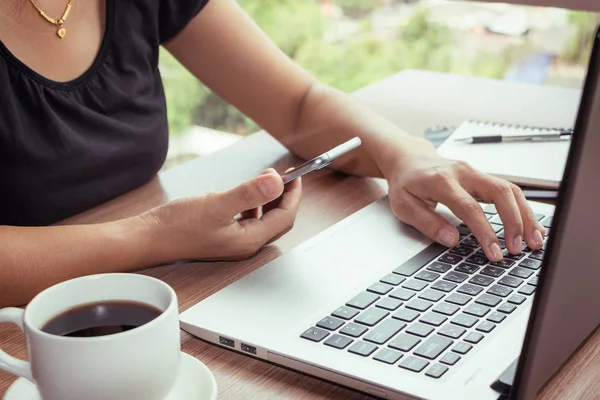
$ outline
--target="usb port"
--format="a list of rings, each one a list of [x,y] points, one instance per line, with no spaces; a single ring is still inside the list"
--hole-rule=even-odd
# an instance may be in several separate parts
[[[219,339],[220,343],[227,346],[232,347],[232,348],[235,347],[234,340],[220,336]]]
[[[257,351],[256,347],[252,346],[242,343],[241,345],[241,349],[246,352],[256,355]]]

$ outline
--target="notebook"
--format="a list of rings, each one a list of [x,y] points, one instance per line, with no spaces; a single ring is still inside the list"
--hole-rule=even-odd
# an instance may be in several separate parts
[[[552,134],[562,130],[562,128],[552,128],[525,126],[471,120],[461,123],[437,149],[440,155],[450,159],[466,161],[476,169],[522,186],[528,186],[541,188],[558,189],[563,176],[571,141],[529,142],[511,142],[480,144],[471,144],[463,142],[454,142],[456,138],[493,135],[513,135],[542,134],[546,133]]]

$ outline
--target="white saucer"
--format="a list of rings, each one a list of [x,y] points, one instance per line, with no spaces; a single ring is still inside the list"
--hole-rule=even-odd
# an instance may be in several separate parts
[[[170,394],[163,400],[217,400],[217,385],[213,374],[204,364],[197,359],[187,354],[182,352],[181,356],[181,372]],[[7,391],[4,396],[3,400],[42,400],[34,384],[24,378],[19,378]]]

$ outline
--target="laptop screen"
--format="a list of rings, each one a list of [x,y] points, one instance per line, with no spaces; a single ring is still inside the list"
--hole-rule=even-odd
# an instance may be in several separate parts
[[[572,143],[560,191],[546,254],[542,267],[538,291],[535,298],[514,384],[510,399],[534,399],[540,389],[600,324],[600,183],[598,172],[600,168],[600,30],[596,36],[583,90]]]

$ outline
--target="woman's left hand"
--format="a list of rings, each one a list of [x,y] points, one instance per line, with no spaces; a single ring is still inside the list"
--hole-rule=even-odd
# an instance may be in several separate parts
[[[504,225],[506,247],[513,255],[522,252],[522,239],[532,249],[536,250],[542,248],[544,229],[537,219],[518,186],[476,170],[466,163],[444,159],[434,149],[403,157],[385,172],[389,185],[389,198],[393,212],[398,219],[414,227],[433,240],[448,247],[452,247],[458,244],[459,236],[457,229],[438,213],[434,211],[439,203],[444,204],[470,228],[488,258],[493,261],[499,261],[503,256],[497,235],[491,226],[479,202],[494,204]]]

